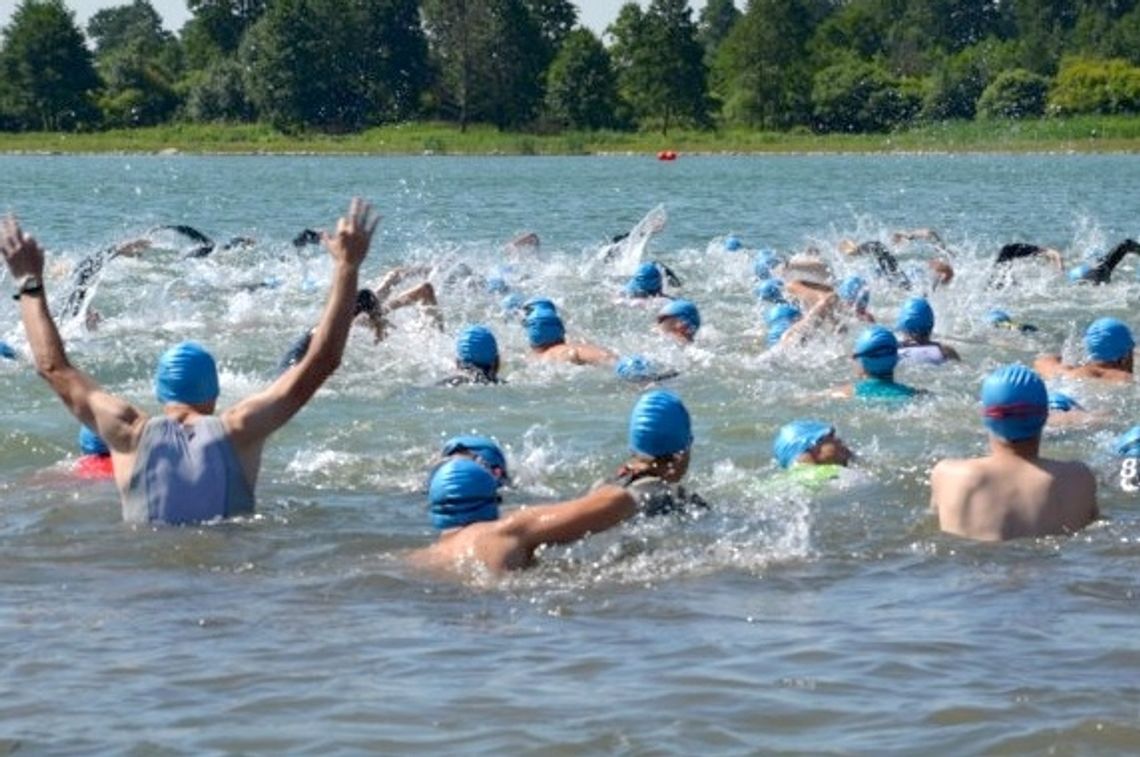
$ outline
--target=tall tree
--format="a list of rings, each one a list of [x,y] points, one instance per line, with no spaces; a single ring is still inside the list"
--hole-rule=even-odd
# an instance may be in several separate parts
[[[7,113],[6,121],[19,128],[51,130],[70,129],[92,125],[98,118],[92,100],[99,86],[99,81],[82,33],[75,22],[73,13],[66,8],[62,0],[24,0],[17,6],[10,23],[3,31],[4,43],[0,53],[0,81],[4,82],[2,110]]]
[[[600,129],[615,126],[617,100],[615,76],[609,55],[601,41],[590,30],[578,28],[570,33],[548,71],[546,98],[548,111],[553,119],[565,126],[578,129]]]
[[[151,125],[167,120],[181,101],[174,88],[181,69],[180,47],[176,38],[163,28],[161,18],[148,0],[135,0],[131,4],[99,10],[88,23],[88,32],[96,47],[96,66],[105,83],[105,91],[99,102],[107,123],[118,126]]]
[[[203,69],[216,60],[236,54],[245,34],[267,10],[267,0],[187,0],[187,4],[193,16],[183,27],[181,34],[188,65],[195,69]]]
[[[698,23],[698,39],[705,51],[705,59],[706,65],[711,67],[715,59],[717,49],[742,15],[732,0],[709,0],[700,13]]]
[[[701,126],[708,123],[707,70],[703,61],[703,50],[696,37],[696,29],[687,0],[653,0],[643,16],[631,3],[624,6],[610,32],[615,38],[615,56],[619,61],[619,79],[622,95],[632,106],[635,114],[642,121],[659,123],[664,134],[678,119]]]

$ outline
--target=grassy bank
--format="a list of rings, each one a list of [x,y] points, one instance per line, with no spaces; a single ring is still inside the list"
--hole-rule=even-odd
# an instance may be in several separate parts
[[[713,131],[676,131],[665,137],[657,133],[577,132],[554,135],[507,134],[485,126],[470,127],[465,133],[447,124],[419,123],[382,127],[351,135],[285,135],[265,125],[177,125],[82,134],[32,133],[0,133],[0,152],[114,153],[125,152],[248,153],[526,155],[568,155],[630,152],[652,154],[664,149],[685,153],[800,153],[855,152],[878,153],[924,151],[997,152],[1075,151],[1084,152],[1140,152],[1140,117],[1110,117],[1104,116],[1010,122],[962,122],[928,125],[886,135],[817,135],[806,132],[770,132],[736,129]]]

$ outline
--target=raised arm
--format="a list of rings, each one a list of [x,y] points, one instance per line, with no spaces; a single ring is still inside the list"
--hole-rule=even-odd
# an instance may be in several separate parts
[[[34,238],[24,234],[15,218],[7,216],[0,232],[0,246],[13,279],[17,282],[20,312],[37,370],[73,414],[84,424],[96,430],[114,453],[127,454],[134,451],[145,416],[134,406],[102,390],[95,380],[70,364],[56,326],[48,309],[43,282],[44,253]]]
[[[369,204],[358,198],[354,198],[345,217],[339,218],[335,233],[323,235],[322,239],[334,262],[331,291],[320,320],[313,333],[309,349],[297,364],[282,374],[266,389],[242,401],[221,415],[235,445],[242,449],[257,446],[299,411],[340,364],[355,309],[359,268],[366,256],[378,220]]]
[[[608,485],[600,487],[577,499],[558,504],[528,508],[511,515],[509,527],[530,553],[542,544],[561,544],[575,541],[589,534],[602,532],[619,524],[637,513],[637,505],[634,499],[624,488]]]

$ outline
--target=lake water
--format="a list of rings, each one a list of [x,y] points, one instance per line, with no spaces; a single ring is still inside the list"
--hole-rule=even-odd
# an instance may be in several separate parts
[[[244,234],[259,240],[254,249],[185,261],[175,248],[109,264],[92,301],[105,320],[94,334],[64,323],[71,359],[112,390],[154,412],[149,379],[158,352],[183,337],[203,341],[220,359],[223,407],[264,385],[288,344],[317,318],[330,272],[319,248],[296,252],[288,241],[305,226],[328,226],[355,193],[373,200],[385,218],[364,271],[369,282],[396,263],[432,263],[448,329],[441,335],[411,311],[396,315],[397,331],[381,345],[355,330],[340,371],[265,452],[256,519],[196,528],[124,526],[112,485],[69,479],[77,425],[29,367],[14,302],[0,296],[0,335],[25,355],[0,366],[0,752],[542,753],[995,752],[1117,753],[1140,748],[1140,507],[1121,487],[1111,441],[1140,418],[1137,387],[1064,387],[1104,418],[1090,428],[1047,433],[1046,454],[1086,460],[1097,471],[1104,521],[1073,537],[984,546],[940,535],[927,509],[932,462],[985,449],[976,400],[980,379],[996,365],[1049,350],[1080,358],[1080,333],[1095,316],[1114,315],[1139,328],[1137,259],[1126,260],[1109,287],[1068,287],[1043,266],[1024,264],[1019,286],[989,291],[989,264],[1001,243],[1026,240],[1061,247],[1071,262],[1139,233],[1140,156],[788,156],[784,157],[580,158],[0,157],[0,209],[13,209],[48,248],[52,300],[65,293],[69,263],[162,224],[188,223],[221,240]],[[580,493],[624,460],[626,421],[637,394],[603,369],[528,365],[522,327],[501,317],[497,296],[452,277],[462,263],[481,276],[500,270],[516,290],[557,300],[571,334],[680,369],[674,388],[692,411],[696,441],[688,482],[715,506],[698,519],[635,521],[570,547],[546,549],[537,568],[497,582],[444,583],[409,570],[403,555],[433,539],[424,511],[423,476],[443,438],[476,430],[503,441],[516,483],[507,504],[548,502]],[[891,411],[822,397],[851,378],[850,335],[824,337],[793,353],[765,356],[749,253],[725,253],[717,240],[733,232],[750,248],[819,246],[838,275],[868,270],[834,251],[840,237],[886,239],[894,228],[935,227],[956,252],[957,279],[932,295],[939,335],[964,355],[961,366],[900,368],[899,379],[934,391],[934,400]],[[595,250],[661,202],[670,220],[646,253],[674,268],[705,321],[695,347],[682,351],[651,332],[651,312],[613,304],[625,267],[598,264]],[[860,473],[813,497],[770,486],[772,437],[782,423],[805,415],[831,420],[859,455]],[[452,366],[454,335],[466,321],[491,324],[505,355],[507,386],[435,388]],[[982,314],[995,303],[1041,328],[1031,336],[990,329]],[[531,229],[543,238],[539,254],[509,259],[502,242]],[[889,324],[904,295],[876,286],[870,309]],[[907,266],[922,265],[921,245],[902,251]],[[270,279],[277,288],[245,292],[239,285]]]

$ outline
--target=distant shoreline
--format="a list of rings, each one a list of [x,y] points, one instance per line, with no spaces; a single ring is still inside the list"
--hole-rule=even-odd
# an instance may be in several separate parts
[[[564,155],[654,155],[666,149],[685,155],[907,154],[1032,153],[1140,153],[1140,117],[1102,116],[1018,121],[933,123],[890,134],[815,134],[808,132],[767,132],[736,129],[715,131],[677,131],[666,136],[649,132],[572,132],[550,135],[503,132],[480,124],[462,132],[452,124],[414,123],[381,127],[350,135],[285,135],[265,125],[175,125],[89,133],[0,133],[0,153],[9,155],[118,154],[413,156],[418,155],[499,156]]]

